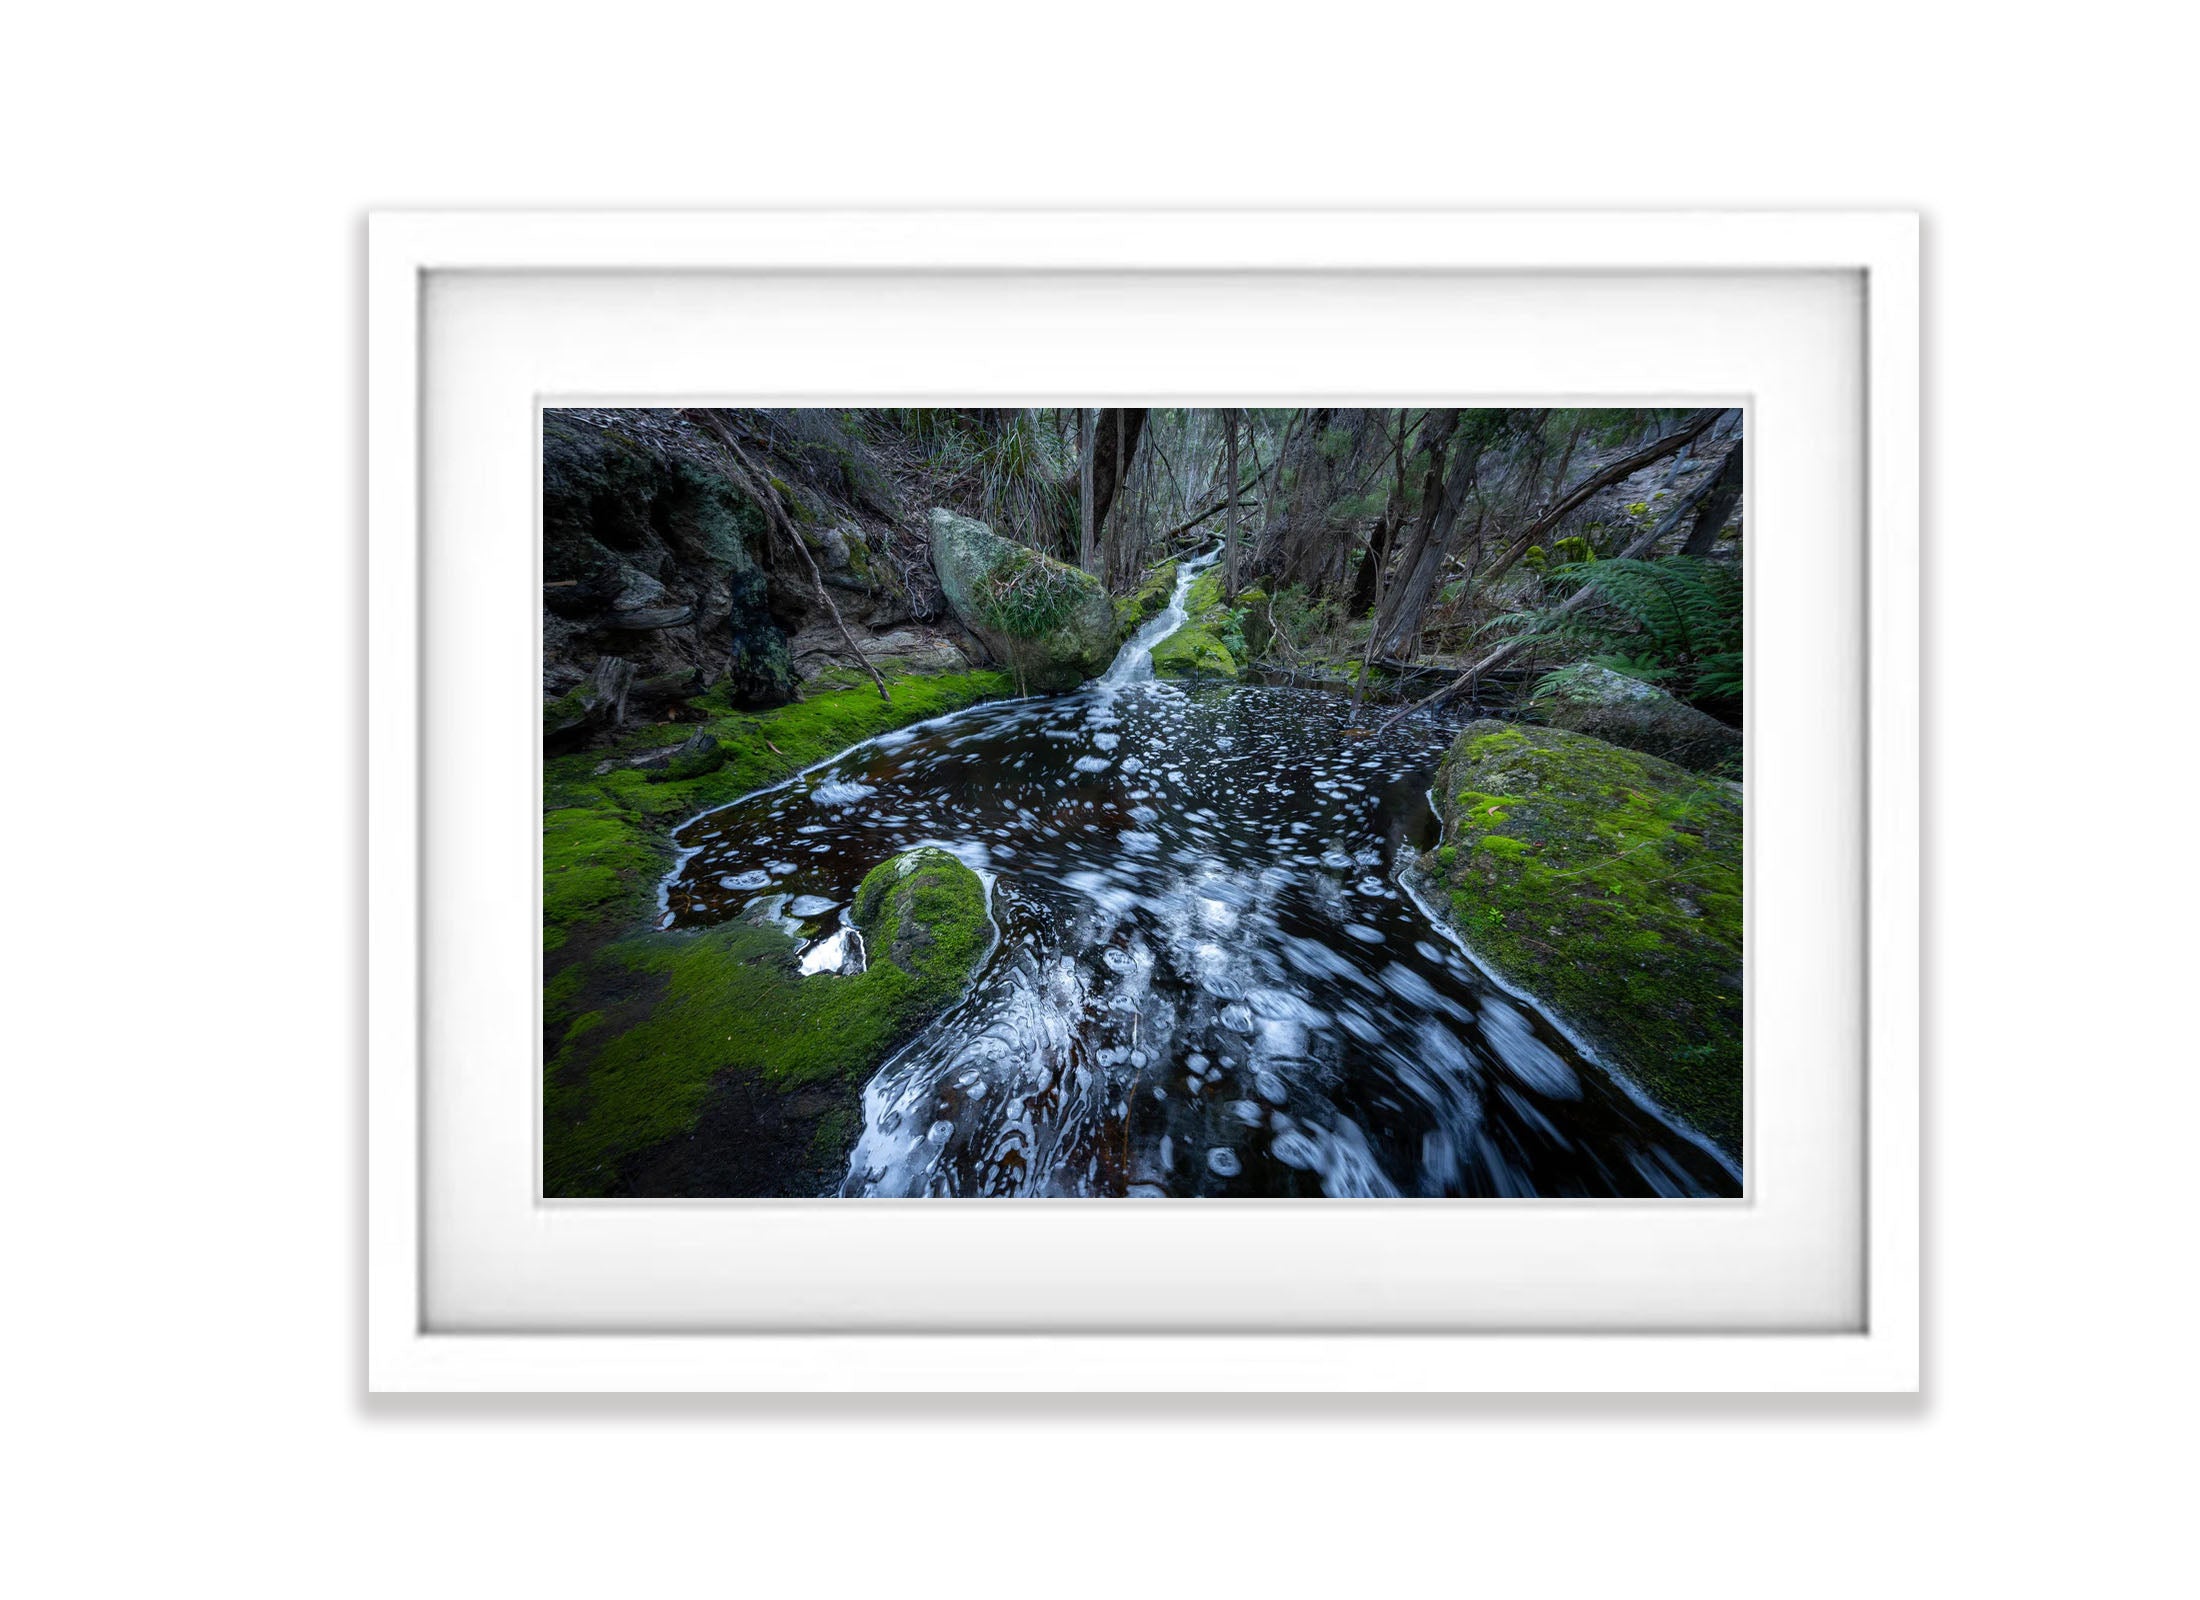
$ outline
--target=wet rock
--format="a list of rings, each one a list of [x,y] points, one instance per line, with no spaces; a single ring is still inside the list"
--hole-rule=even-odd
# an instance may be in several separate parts
[[[1739,776],[1744,736],[1738,731],[1652,685],[1595,664],[1585,663],[1549,675],[1537,690],[1531,704],[1554,727],[1584,734],[1694,770]]]
[[[937,508],[931,514],[931,559],[945,598],[959,620],[1032,691],[1059,692],[1105,672],[1118,643],[1114,607],[1096,578],[996,535],[983,523]]]

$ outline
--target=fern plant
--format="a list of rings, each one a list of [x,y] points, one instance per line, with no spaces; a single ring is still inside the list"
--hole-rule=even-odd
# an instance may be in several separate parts
[[[1554,565],[1545,572],[1552,603],[1540,610],[1510,613],[1489,626],[1571,647],[1588,659],[1695,700],[1739,698],[1743,687],[1743,582],[1733,564],[1683,555],[1652,559],[1621,558]],[[1590,595],[1569,610],[1560,606],[1588,586]]]

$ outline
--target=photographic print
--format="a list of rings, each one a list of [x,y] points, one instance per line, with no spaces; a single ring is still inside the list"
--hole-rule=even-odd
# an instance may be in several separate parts
[[[1723,408],[781,408],[546,408],[542,414],[544,1194],[549,1197],[1139,1198],[1733,1197],[1743,1190],[1743,413]]]

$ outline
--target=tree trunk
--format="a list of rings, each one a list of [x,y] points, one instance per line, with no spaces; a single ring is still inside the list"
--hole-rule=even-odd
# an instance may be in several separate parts
[[[1130,464],[1137,450],[1147,417],[1145,408],[1110,408],[1099,411],[1094,432],[1092,456],[1093,484],[1093,520],[1096,532],[1105,527],[1110,511],[1128,476]]]
[[[1111,585],[1120,579],[1129,545],[1127,486],[1132,465],[1148,414],[1144,408],[1107,408],[1100,411],[1094,431],[1092,457],[1093,528],[1098,561],[1090,570]],[[1120,500],[1127,514],[1116,520],[1111,533],[1110,512]]]
[[[1238,590],[1238,530],[1237,487],[1239,479],[1239,457],[1236,409],[1225,408],[1222,414],[1226,438],[1227,482],[1229,486],[1225,528],[1225,596],[1234,603]]]
[[[1738,507],[1742,495],[1744,466],[1742,441],[1736,440],[1711,482],[1696,514],[1696,519],[1681,553],[1690,556],[1704,556],[1711,552],[1719,535]]]
[[[1381,731],[1386,731],[1414,711],[1432,707],[1462,689],[1540,636],[1529,633],[1502,643],[1431,695],[1402,708],[1384,723]],[[1639,559],[1649,556],[1665,532],[1660,526],[1647,531],[1619,553],[1615,560]],[[1589,576],[1579,589],[1553,610],[1553,615],[1563,615],[1587,603],[1596,593],[1595,564],[1587,569]]]
[[[1091,424],[1086,407],[1078,407],[1077,411],[1080,488],[1079,568],[1088,573],[1093,572],[1096,562],[1094,475],[1093,445],[1098,431]]]
[[[1724,413],[1720,408],[1699,411],[1672,433],[1589,476],[1560,499],[1558,503],[1515,536],[1497,563],[1480,577],[1483,584],[1494,583],[1533,545],[1595,494],[1675,452],[1694,441]]]
[[[1454,408],[1433,411],[1423,425],[1421,440],[1430,457],[1424,480],[1421,511],[1400,560],[1399,576],[1378,617],[1375,636],[1382,653],[1409,657],[1423,610],[1434,593],[1466,493],[1472,485],[1480,450],[1462,447],[1446,465],[1461,414]]]
[[[1345,605],[1344,615],[1347,620],[1367,615],[1375,605],[1397,531],[1404,521],[1405,487],[1405,443],[1407,432],[1407,410],[1400,408],[1397,419],[1397,430],[1391,441],[1393,461],[1393,488],[1384,512],[1373,531]]]

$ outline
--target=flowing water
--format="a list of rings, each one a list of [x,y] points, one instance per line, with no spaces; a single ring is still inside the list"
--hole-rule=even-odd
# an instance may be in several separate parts
[[[1493,984],[1396,878],[1405,853],[1432,845],[1439,830],[1426,793],[1451,731],[1422,721],[1378,738],[1351,731],[1346,701],[1316,690],[1156,681],[1148,652],[1183,619],[1183,595],[1205,561],[1183,563],[1172,605],[1131,639],[1105,677],[1068,696],[989,704],[866,742],[786,783],[690,821],[677,836],[684,855],[662,891],[667,927],[769,913],[805,940],[804,971],[841,971],[864,957],[843,915],[863,874],[891,854],[927,842],[950,850],[984,877],[1000,938],[966,995],[881,1069],[864,1091],[864,1127],[841,1192],[853,1195],[1732,1195],[1741,1189],[1732,1166],[1586,1057],[1526,1000]]]

